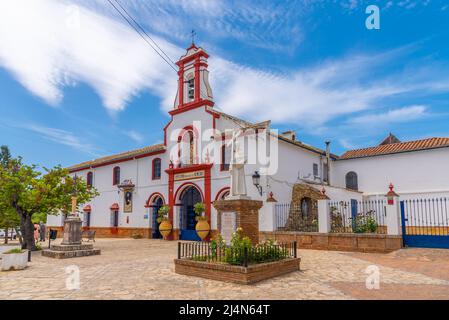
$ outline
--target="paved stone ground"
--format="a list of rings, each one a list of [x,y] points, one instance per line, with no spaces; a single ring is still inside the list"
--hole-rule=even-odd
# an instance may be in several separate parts
[[[264,281],[254,285],[246,286],[226,283],[175,274],[173,260],[177,253],[176,243],[159,240],[107,239],[98,239],[95,246],[103,250],[100,256],[58,260],[42,257],[39,252],[33,253],[32,262],[25,271],[0,272],[0,299],[449,299],[449,250],[406,249],[390,254],[370,254],[307,250],[298,250],[302,260],[301,267],[302,271]],[[73,264],[80,268],[81,285],[79,290],[66,290],[66,268]],[[367,290],[365,283],[367,275],[366,268],[372,264],[380,268],[380,290]]]

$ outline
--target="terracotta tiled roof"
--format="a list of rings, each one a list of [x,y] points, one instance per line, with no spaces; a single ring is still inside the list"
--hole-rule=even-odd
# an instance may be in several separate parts
[[[162,144],[159,144],[150,146],[138,149],[117,154],[96,159],[71,166],[66,169],[73,171],[79,170],[81,169],[104,165],[111,162],[123,160],[130,158],[142,156],[151,153],[165,150],[165,146]]]
[[[439,148],[445,147],[449,147],[449,138],[430,138],[426,139],[406,142],[396,143],[381,145],[374,147],[367,148],[348,151],[339,158],[340,160],[357,158],[370,157],[375,156],[392,154],[406,152],[416,151]]]

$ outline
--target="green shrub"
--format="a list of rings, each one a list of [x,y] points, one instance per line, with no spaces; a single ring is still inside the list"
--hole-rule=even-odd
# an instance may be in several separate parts
[[[358,214],[353,222],[353,232],[356,233],[374,233],[376,232],[378,228],[378,224],[374,218],[372,216],[373,212],[371,211],[365,214]]]
[[[160,223],[165,220],[168,220],[168,216],[170,209],[171,208],[167,205],[163,205],[165,206],[160,207],[158,211],[158,215],[157,222]]]
[[[25,252],[25,250],[18,248],[14,248],[16,249],[12,249],[8,251],[4,252],[4,254],[19,254]]]
[[[245,252],[246,252],[248,264],[253,264],[269,262],[281,260],[287,258],[289,255],[288,249],[285,249],[277,245],[271,240],[266,241],[263,243],[253,246],[250,239],[242,235],[242,230],[238,228],[231,238],[230,245],[226,245],[221,235],[217,236],[210,244],[211,252],[209,256],[209,260],[216,261],[218,260],[233,265],[244,265],[245,259]],[[206,261],[204,256],[199,257],[195,257],[194,260],[199,261]]]

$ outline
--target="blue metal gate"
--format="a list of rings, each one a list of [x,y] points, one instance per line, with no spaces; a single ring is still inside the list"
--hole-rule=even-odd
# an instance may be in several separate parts
[[[449,209],[448,211],[449,202],[449,198],[434,198],[430,199],[418,199],[401,201],[401,217],[404,246],[413,247],[440,248],[449,248]]]

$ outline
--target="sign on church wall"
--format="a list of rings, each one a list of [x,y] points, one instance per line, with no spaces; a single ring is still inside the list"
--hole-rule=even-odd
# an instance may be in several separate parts
[[[179,173],[174,175],[174,180],[176,181],[193,179],[198,178],[204,178],[205,174],[205,172],[204,170],[200,170],[200,171],[189,172],[185,173]]]
[[[130,190],[124,190],[124,208],[123,212],[126,213],[131,213],[132,211],[132,205],[133,195],[133,191],[129,189]]]

